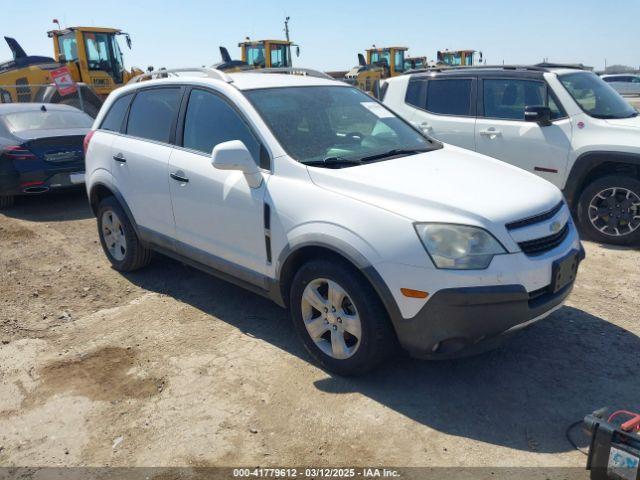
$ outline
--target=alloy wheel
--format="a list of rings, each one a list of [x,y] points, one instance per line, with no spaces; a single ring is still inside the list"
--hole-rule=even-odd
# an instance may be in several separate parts
[[[108,210],[103,212],[101,220],[103,238],[109,252],[112,257],[117,261],[121,261],[125,258],[127,249],[125,232],[121,221],[117,214],[112,210]]]
[[[361,343],[362,331],[361,320],[355,305],[346,291],[336,282],[328,279],[320,278],[308,283],[303,292],[301,303],[303,320],[308,333],[320,350],[330,357],[342,360],[352,357],[356,352]]]
[[[594,228],[595,228],[603,234],[610,236],[618,237],[630,234],[636,231],[640,226],[640,198],[637,193],[626,188],[618,187],[610,187],[599,192],[592,199],[589,205],[589,219]]]

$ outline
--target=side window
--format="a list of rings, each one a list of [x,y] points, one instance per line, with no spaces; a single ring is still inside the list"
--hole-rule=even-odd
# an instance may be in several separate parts
[[[616,77],[606,77],[602,78],[605,82],[610,83],[616,81]]]
[[[117,99],[112,105],[110,109],[107,113],[100,127],[101,129],[116,132],[120,132],[122,127],[125,114],[132,98],[133,94],[128,94]]]
[[[78,52],[77,43],[76,39],[75,32],[72,32],[58,37],[59,49],[61,55],[64,56],[64,61],[69,62],[74,61],[78,59]]]
[[[429,80],[427,88],[426,110],[434,113],[446,115],[467,116],[471,114],[471,97],[472,79],[447,79],[445,80]]]
[[[529,106],[548,105],[546,94],[546,87],[544,83],[538,81],[511,79],[484,79],[483,87],[484,117],[491,118],[517,120],[524,121],[524,107]],[[549,104],[550,108],[560,112],[558,105],[553,102],[553,105]]]
[[[227,141],[240,140],[246,145],[256,162],[263,168],[269,168],[268,159],[261,159],[261,145],[252,133],[247,125],[239,116],[232,106],[216,94],[201,90],[193,90],[190,95],[184,123],[183,142],[184,147],[210,154],[216,145]]]
[[[138,93],[133,101],[129,115],[127,130],[128,134],[138,137],[163,142],[169,142],[171,137],[171,129],[179,108],[180,92],[180,88],[157,88],[159,89],[143,90]]]
[[[423,108],[422,107],[420,100],[422,90],[426,82],[423,80],[410,80],[407,89],[405,97],[405,103],[419,108]]]

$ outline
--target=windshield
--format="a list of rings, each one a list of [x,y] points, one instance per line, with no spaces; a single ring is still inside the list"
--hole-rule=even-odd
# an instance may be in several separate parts
[[[613,88],[592,72],[577,72],[558,76],[561,82],[583,111],[592,117],[604,119],[614,119],[634,117],[638,114],[635,109],[620,96]]]
[[[385,158],[392,158],[391,150],[430,150],[437,148],[436,144],[425,137],[379,103],[359,90],[350,87],[316,86],[312,87],[289,87],[246,91],[245,93],[283,147],[291,157],[303,163],[317,163],[329,159],[353,160],[358,161],[374,156],[389,153]]]
[[[32,130],[51,129],[82,128],[90,128],[94,120],[85,113],[78,111],[57,111],[34,111],[10,113],[4,116],[5,121],[10,131],[14,134],[20,132]]]
[[[86,32],[84,35],[88,66],[89,70],[104,71],[110,74],[116,83],[122,83],[122,76],[124,68],[121,52],[117,43],[115,35],[110,33],[102,33]]]
[[[381,51],[377,51],[373,50],[375,51],[371,51],[370,60],[369,64],[375,64],[381,62],[389,66],[391,65],[390,56],[390,52],[387,50]]]
[[[283,68],[291,66],[290,57],[290,49],[289,45],[271,44],[271,68]]]

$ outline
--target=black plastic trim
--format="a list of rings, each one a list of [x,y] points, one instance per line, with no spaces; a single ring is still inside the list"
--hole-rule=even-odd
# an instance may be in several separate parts
[[[508,230],[514,230],[545,221],[546,220],[550,219],[558,213],[562,208],[564,204],[564,201],[560,201],[557,205],[550,210],[530,217],[509,223],[505,225]]]

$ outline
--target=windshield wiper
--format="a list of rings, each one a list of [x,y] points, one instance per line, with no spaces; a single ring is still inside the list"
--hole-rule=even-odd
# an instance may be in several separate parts
[[[336,156],[330,156],[332,157],[327,157],[321,160],[313,160],[305,162],[301,162],[306,165],[315,166],[336,167],[341,166],[358,165],[362,164],[361,160],[352,158],[348,158]]]
[[[379,160],[390,157],[404,155],[410,155],[432,151],[428,148],[408,148],[410,149],[395,148],[381,153],[363,157],[360,160],[363,162],[368,162],[372,161]]]

